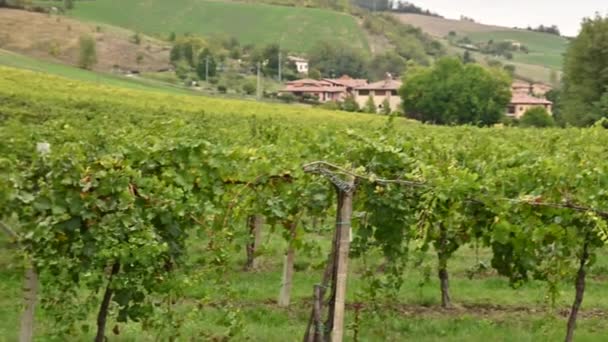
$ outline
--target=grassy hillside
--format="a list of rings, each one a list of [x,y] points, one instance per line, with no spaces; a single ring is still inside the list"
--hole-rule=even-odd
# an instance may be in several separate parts
[[[397,16],[401,22],[409,24],[420,28],[424,31],[438,38],[444,38],[452,31],[456,33],[460,36],[465,36],[476,42],[486,42],[489,40],[499,41],[510,40],[518,41],[527,47],[531,52],[527,54],[523,53],[514,53],[514,62],[521,64],[526,64],[540,66],[555,69],[561,69],[564,51],[565,53],[569,41],[565,38],[549,34],[535,32],[469,22],[457,20],[453,20],[412,14],[399,14]]]
[[[179,34],[194,33],[205,35],[220,34],[237,37],[242,43],[264,44],[278,42],[288,49],[294,51],[307,52],[319,39],[336,39],[364,49],[368,49],[365,36],[354,17],[327,10],[217,1],[189,0],[98,0],[94,1],[77,2],[76,7],[70,14],[75,17],[91,21],[107,23],[150,34],[167,35],[172,31]]]
[[[154,91],[159,91],[176,94],[195,94],[195,92],[183,88],[171,86],[161,82],[156,82],[152,80],[146,80],[138,78],[131,78],[85,70],[62,64],[42,60],[7,51],[0,49],[0,65],[8,66],[14,68],[25,69],[68,78],[74,80],[92,82],[105,85],[139,90]]]
[[[133,40],[134,32],[110,25],[86,23],[66,17],[4,8],[0,10],[0,48],[37,58],[74,65],[78,63],[80,36],[89,35],[95,38],[98,62],[95,66],[96,70],[108,71],[113,70],[115,66],[128,70],[153,71],[169,68],[169,56],[170,44],[141,34],[139,45]]]
[[[563,61],[563,54],[565,53],[568,43],[567,39],[557,36],[543,33],[520,30],[505,30],[501,31],[473,32],[468,35],[474,42],[486,42],[491,39],[495,41],[514,40],[521,43],[530,49],[530,53],[518,53],[514,54],[514,61],[523,63],[541,65],[557,69],[561,69]]]

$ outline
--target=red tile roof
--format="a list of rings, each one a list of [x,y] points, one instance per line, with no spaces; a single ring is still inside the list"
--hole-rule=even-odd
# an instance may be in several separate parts
[[[521,104],[542,105],[551,105],[554,103],[544,98],[539,98],[528,95],[527,94],[515,93],[512,97],[511,104]]]
[[[348,88],[355,88],[363,86],[368,84],[368,81],[365,79],[354,79],[347,75],[343,75],[343,76],[337,79],[331,79],[327,78],[323,80],[331,83],[339,85],[344,86]]]
[[[316,86],[312,85],[306,86],[293,86],[289,85],[280,91],[285,92],[311,92],[318,93],[322,92],[329,93],[335,93],[346,92],[346,87],[330,86]]]
[[[373,83],[358,87],[357,89],[360,90],[397,90],[402,87],[402,82],[396,80],[389,79],[385,80]]]

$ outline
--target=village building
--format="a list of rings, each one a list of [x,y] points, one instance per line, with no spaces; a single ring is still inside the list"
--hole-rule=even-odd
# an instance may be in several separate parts
[[[286,87],[279,92],[279,95],[290,93],[299,98],[307,97],[314,97],[321,103],[333,101],[343,101],[347,93],[346,87],[342,86],[338,86],[326,80],[302,79],[293,81],[287,82]]]
[[[300,57],[292,56],[288,56],[288,60],[294,64],[298,73],[307,75],[309,71],[309,64],[308,60],[305,59]]]
[[[279,92],[279,94],[291,93],[295,96],[300,98],[308,96],[317,98],[319,102],[323,103],[332,101],[341,102],[349,95],[354,95],[354,90],[358,87],[363,86],[367,84],[367,80],[363,79],[354,79],[347,75],[342,76],[342,77],[335,79],[328,78],[320,80],[308,79],[304,79],[287,82],[286,87]]]
[[[402,85],[402,82],[393,79],[389,76],[385,80],[361,86],[355,89],[355,100],[361,108],[365,107],[370,97],[373,99],[378,111],[384,110],[385,100],[388,100],[391,112],[399,111],[402,101],[398,92]]]
[[[512,99],[508,107],[507,116],[519,119],[530,109],[537,107],[541,107],[547,110],[547,111],[552,116],[552,109],[553,103],[545,98],[541,98],[535,97],[531,95],[523,93],[513,93]]]
[[[535,83],[533,84],[525,81],[517,80],[511,85],[512,93],[512,98],[507,110],[507,116],[518,119],[522,117],[530,108],[541,107],[546,109],[549,114],[552,115],[553,103],[545,98],[545,94],[553,88],[548,85],[540,83]]]

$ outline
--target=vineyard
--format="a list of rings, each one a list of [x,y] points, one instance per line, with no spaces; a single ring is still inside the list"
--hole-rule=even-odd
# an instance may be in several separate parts
[[[526,129],[429,126],[394,117],[332,112],[303,107],[175,95],[114,88],[0,67],[0,213],[1,225],[0,290],[5,296],[0,301],[0,335],[12,340],[33,334],[36,340],[134,341],[138,340],[391,341],[474,341],[494,338],[503,341],[598,341],[607,334],[608,300],[605,296],[608,255],[604,246],[608,240],[608,137],[603,128],[575,129]]]

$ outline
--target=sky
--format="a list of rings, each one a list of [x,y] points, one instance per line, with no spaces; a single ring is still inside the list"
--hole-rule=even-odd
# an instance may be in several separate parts
[[[417,0],[409,1],[448,18],[457,19],[462,15],[470,17],[481,23],[510,27],[522,27],[544,25],[558,25],[563,35],[574,36],[578,34],[581,22],[584,17],[593,17],[597,11],[603,15],[608,15],[608,0],[579,0],[575,1],[565,0]]]

